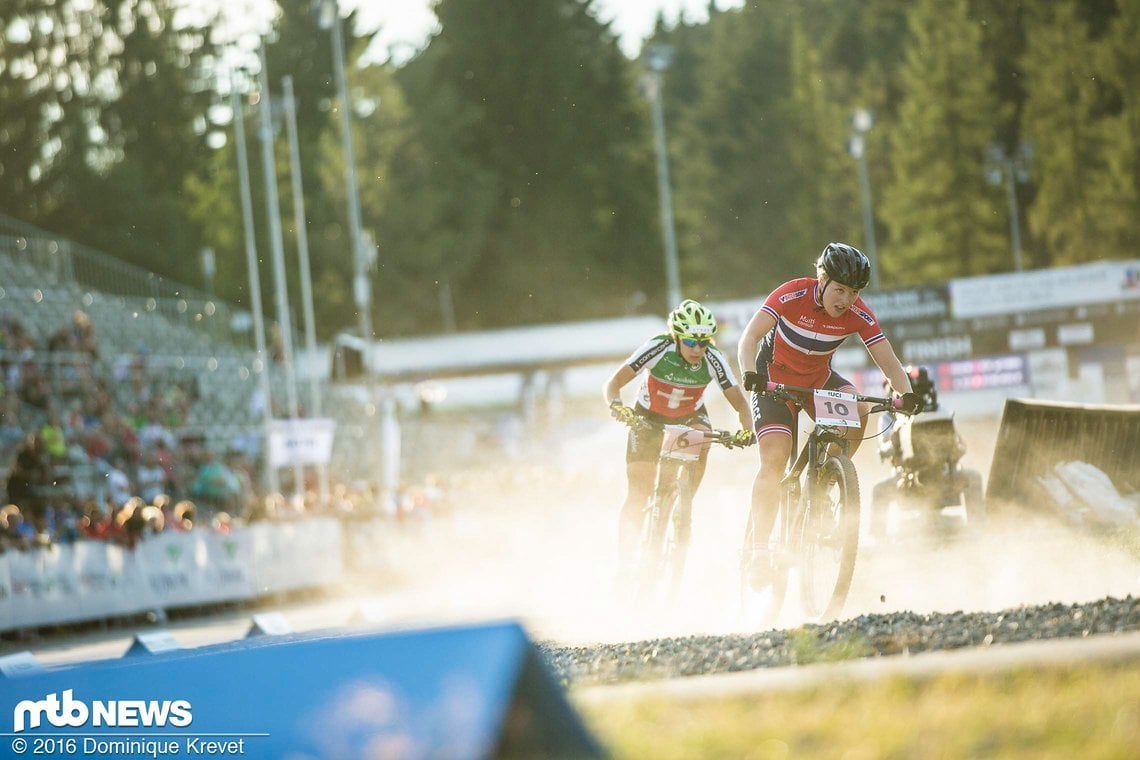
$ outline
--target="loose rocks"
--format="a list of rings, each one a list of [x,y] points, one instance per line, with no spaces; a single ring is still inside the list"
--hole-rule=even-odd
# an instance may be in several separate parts
[[[538,646],[562,683],[578,685],[708,674],[827,661],[985,646],[1023,641],[1083,637],[1140,630],[1140,601],[1130,595],[1122,599],[1111,597],[1083,604],[1053,604],[1004,610],[1000,612],[918,614],[907,612],[865,615],[845,621],[748,635],[694,636],[582,647],[564,647],[549,641]]]

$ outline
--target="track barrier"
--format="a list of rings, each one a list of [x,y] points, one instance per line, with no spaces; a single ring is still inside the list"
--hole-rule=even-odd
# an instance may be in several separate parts
[[[294,632],[281,613],[276,612],[253,614],[252,623],[246,634],[246,638],[267,635],[286,635]]]
[[[335,583],[343,577],[342,525],[333,518],[315,518],[291,523],[260,523],[224,534],[206,530],[183,533],[165,533],[145,539],[132,550],[96,540],[0,554],[0,631],[101,619],[151,612],[162,620],[164,610],[238,601]]]
[[[124,657],[132,656],[162,654],[182,649],[169,631],[163,630],[136,634],[133,638],[132,643],[124,653]]]
[[[45,668],[30,651],[22,651],[0,657],[0,678],[15,678],[45,672]]]
[[[1050,507],[1037,498],[1040,494],[1039,479],[1053,471],[1061,463],[1077,461],[1091,465],[1105,474],[1120,491],[1129,492],[1140,490],[1140,406],[1087,405],[1029,400],[1009,399],[1005,403],[987,487],[987,501],[990,510],[1014,503],[1030,509]]]
[[[38,738],[94,750],[87,754],[125,754],[123,746],[98,742],[172,742],[178,745],[174,755],[201,753],[207,742],[220,742],[249,757],[399,757],[403,758],[602,757],[602,750],[588,732],[520,625],[509,621],[465,626],[370,634],[330,633],[258,637],[155,656],[96,661],[14,679],[0,679],[0,731],[31,746]]]

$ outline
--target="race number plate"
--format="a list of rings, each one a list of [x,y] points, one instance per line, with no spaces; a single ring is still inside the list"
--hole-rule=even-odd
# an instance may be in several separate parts
[[[839,427],[860,427],[857,396],[852,394],[829,390],[817,390],[814,394],[814,402],[815,420],[817,424]]]
[[[695,461],[699,458],[705,438],[701,431],[684,425],[665,425],[664,430],[664,435],[662,440],[661,453],[663,457],[688,461]]]

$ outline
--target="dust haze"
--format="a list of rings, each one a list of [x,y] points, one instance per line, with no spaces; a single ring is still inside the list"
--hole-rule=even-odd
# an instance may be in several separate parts
[[[625,493],[624,459],[625,429],[599,412],[596,417],[573,417],[528,440],[520,453],[476,471],[448,475],[451,514],[394,530],[376,550],[389,571],[358,586],[360,600],[378,610],[378,619],[389,625],[420,625],[512,618],[521,620],[534,638],[569,644],[624,641],[671,636],[749,632],[739,614],[737,565],[758,451],[713,449],[704,482],[694,502],[693,535],[684,582],[675,607],[666,614],[652,616],[632,607],[615,592],[617,515]],[[992,516],[981,536],[948,535],[914,514],[891,514],[892,540],[861,545],[854,583],[842,617],[907,610],[918,612],[986,611],[1054,602],[1071,603],[1134,593],[1140,586],[1140,564],[1125,551],[1069,529],[1051,517],[1020,511]],[[969,448],[962,464],[988,476],[999,420],[959,419],[959,428]],[[862,486],[864,530],[872,485],[890,472],[877,455],[878,440],[868,440],[855,457]],[[711,407],[713,422],[726,426],[734,419],[728,408]]]

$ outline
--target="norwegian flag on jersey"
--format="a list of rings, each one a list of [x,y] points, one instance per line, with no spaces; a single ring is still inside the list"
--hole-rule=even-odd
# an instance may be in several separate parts
[[[761,308],[776,320],[776,328],[766,341],[772,341],[772,362],[784,366],[797,374],[812,375],[826,368],[832,355],[849,335],[858,334],[867,347],[885,339],[876,317],[861,298],[857,298],[854,305],[838,318],[832,317],[817,305],[818,281],[813,278],[801,278],[784,284],[771,293]]]

